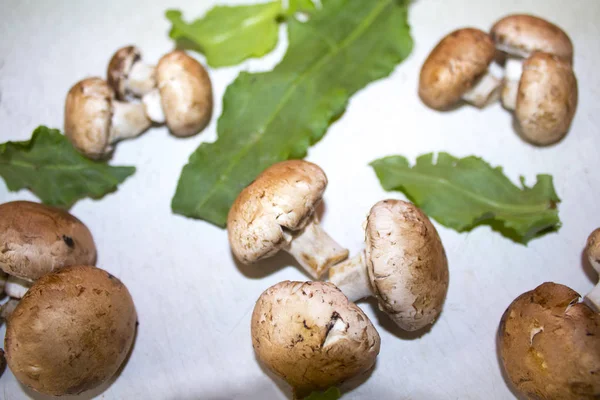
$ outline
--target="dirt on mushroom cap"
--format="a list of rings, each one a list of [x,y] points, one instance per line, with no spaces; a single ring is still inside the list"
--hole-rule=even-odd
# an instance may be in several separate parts
[[[17,201],[0,204],[0,236],[1,240],[0,257],[0,269],[11,275],[28,280],[35,280],[47,273],[66,266],[79,264],[94,265],[96,261],[96,248],[91,234],[87,227],[78,219],[67,212],[58,208],[26,201]]]
[[[517,389],[531,398],[540,399],[559,399],[564,400],[599,399],[600,393],[600,316],[583,303],[578,303],[579,294],[566,286],[552,283],[544,283],[534,290],[523,294],[513,301],[502,317],[499,332],[499,347],[504,367],[510,379]]]
[[[373,366],[380,347],[380,338],[376,330],[368,318],[359,307],[349,301],[333,284],[321,282],[295,282],[285,281],[273,286],[265,291],[257,301],[252,317],[252,332],[253,346],[259,359],[285,380],[301,395],[312,390],[325,389],[366,371]],[[336,323],[343,327],[342,333],[336,328]]]
[[[5,341],[6,358],[10,369],[20,382],[41,393],[53,395],[77,394],[95,387],[113,376],[125,359],[131,347],[135,334],[137,316],[132,299],[126,287],[116,278],[105,271],[92,266],[72,266],[44,276],[34,283],[8,320]]]

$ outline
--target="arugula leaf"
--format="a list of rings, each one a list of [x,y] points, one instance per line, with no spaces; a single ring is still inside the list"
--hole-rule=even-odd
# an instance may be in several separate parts
[[[190,23],[183,21],[181,12],[176,10],[170,10],[166,12],[166,18],[173,24],[169,36],[176,41],[179,47],[190,48],[205,54],[208,64],[213,67],[223,67],[237,64],[250,57],[260,57],[273,50],[277,43],[278,37],[278,18],[282,11],[281,0],[277,0],[268,3],[246,6],[217,6],[210,10],[203,18]]]
[[[292,15],[297,12],[304,12],[308,13],[314,11],[316,7],[312,0],[289,0],[289,4],[288,9],[286,13],[288,15]]]
[[[327,0],[308,22],[302,23],[292,19],[289,23],[290,46],[282,62],[271,71],[264,73],[242,73],[228,88],[224,96],[223,111],[218,123],[219,138],[215,143],[203,143],[191,156],[189,162],[183,169],[172,205],[174,212],[191,217],[201,218],[220,226],[225,226],[228,211],[239,192],[262,171],[274,163],[288,159],[305,157],[308,147],[323,136],[331,122],[343,113],[351,96],[370,82],[388,75],[412,50],[412,42],[407,21],[407,5],[396,0]]]
[[[34,131],[30,141],[14,142],[8,142],[0,144],[0,173],[10,191],[15,191],[25,188],[29,189],[46,204],[67,208],[74,204],[77,200],[87,197],[99,198],[108,193],[116,190],[117,186],[135,172],[135,167],[111,167],[104,163],[90,160],[78,153],[72,146],[66,137],[57,130],[41,126]]]
[[[323,392],[313,392],[307,397],[303,400],[336,400],[340,398],[341,398],[341,394],[339,390],[335,387],[330,387],[327,391]]]
[[[382,158],[371,163],[384,189],[401,191],[428,214],[442,224],[458,231],[469,230],[481,224],[488,224],[513,240],[524,244],[539,234],[549,230],[557,230],[560,226],[557,205],[560,200],[555,191],[551,175],[538,175],[536,184],[531,188],[526,186],[522,176],[521,181],[522,188],[515,185],[503,174],[501,166],[494,168],[480,158],[471,156],[459,159],[441,151],[436,161],[433,152],[418,157],[415,165],[411,168],[407,159],[401,156],[393,156]]]

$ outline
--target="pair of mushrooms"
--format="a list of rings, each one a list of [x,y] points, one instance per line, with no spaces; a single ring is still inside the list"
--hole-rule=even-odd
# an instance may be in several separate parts
[[[365,234],[366,248],[356,256],[344,262],[349,253],[320,228],[314,209],[321,200],[327,184],[326,174],[316,165],[300,159],[275,164],[268,168],[240,193],[229,212],[227,225],[230,245],[234,254],[241,262],[249,264],[271,256],[282,250],[290,252],[311,277],[318,280],[328,269],[330,282],[282,282],[266,290],[256,303],[252,321],[253,344],[259,359],[290,384],[298,395],[311,390],[325,389],[371,368],[379,351],[379,336],[368,318],[353,302],[365,297],[376,296],[381,309],[404,330],[416,330],[432,324],[441,311],[448,286],[448,269],[446,255],[437,231],[428,218],[413,204],[397,200],[383,200],[374,205],[367,218]]]
[[[126,287],[116,278],[105,271],[95,267],[96,249],[91,233],[81,221],[63,210],[35,203],[19,201],[0,205],[0,270],[9,275],[5,289],[12,298],[3,305],[3,316],[6,320],[5,355],[9,368],[20,382],[40,393],[56,396],[80,393],[94,388],[112,377],[123,363],[134,340],[137,317],[133,301]]]
[[[141,52],[133,45],[117,50],[109,64],[107,74],[107,81],[97,77],[87,78],[74,85],[68,93],[65,106],[65,133],[76,149],[88,157],[94,159],[104,158],[113,151],[113,145],[120,140],[136,137],[145,131],[154,123],[161,124],[165,123],[175,136],[184,137],[196,134],[205,128],[210,121],[213,105],[212,90],[209,75],[200,63],[180,50],[172,51],[161,58],[156,66],[151,66],[141,62]]]
[[[584,297],[588,304],[579,301],[581,295],[564,285],[547,282],[515,299],[505,312],[501,320],[498,339],[501,358],[508,377],[516,389],[531,399],[591,400],[600,398],[600,284]],[[586,254],[592,266],[600,274],[600,229],[596,229],[587,239]]]
[[[439,110],[446,110],[454,106],[461,100],[471,103],[478,107],[484,107],[501,95],[502,103],[507,110],[514,112],[520,133],[525,140],[537,145],[550,145],[562,139],[568,131],[576,110],[578,97],[577,81],[572,68],[573,46],[567,34],[557,26],[543,19],[528,15],[510,15],[497,22],[491,29],[491,34],[472,28],[458,29],[442,39],[429,55],[422,67],[419,84],[419,94],[423,102],[430,107]],[[504,82],[490,74],[489,68],[497,55],[497,49],[506,57]]]

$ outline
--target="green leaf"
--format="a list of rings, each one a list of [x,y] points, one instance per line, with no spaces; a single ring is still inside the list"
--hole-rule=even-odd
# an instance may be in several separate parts
[[[201,218],[221,226],[225,225],[228,211],[239,192],[262,171],[274,163],[288,159],[304,157],[309,146],[319,140],[325,133],[331,122],[343,113],[351,96],[370,82],[389,75],[397,64],[407,57],[413,47],[407,22],[407,7],[394,0],[327,0],[319,11],[314,13],[310,21],[302,23],[292,19],[289,23],[290,46],[282,62],[272,71],[264,73],[242,73],[228,88],[224,96],[223,111],[218,123],[219,138],[216,142],[202,144],[191,156],[188,164],[184,167],[172,205],[174,212],[191,217]]]
[[[515,185],[503,174],[501,166],[494,168],[480,158],[471,156],[459,159],[442,152],[437,157],[437,162],[432,152],[418,157],[415,165],[411,168],[407,159],[401,156],[393,156],[382,158],[371,163],[384,189],[401,191],[428,214],[442,224],[458,231],[469,230],[481,224],[488,224],[506,236],[520,243],[526,243],[537,235],[549,230],[557,230],[560,226],[557,205],[560,200],[555,191],[551,175],[538,175],[536,185],[527,188],[521,176],[521,188]]]
[[[237,64],[250,57],[260,57],[273,50],[277,43],[278,37],[278,18],[282,12],[281,0],[277,0],[268,3],[246,6],[217,6],[212,9],[202,18],[190,23],[183,21],[181,12],[176,10],[170,10],[166,12],[166,18],[173,24],[169,36],[176,41],[178,46],[195,50],[205,54],[208,64],[213,67],[223,67]]]
[[[297,12],[301,12],[310,13],[316,9],[315,5],[312,0],[289,0],[289,4],[287,12],[287,15],[292,15]]]
[[[328,391],[322,392],[313,392],[307,397],[303,400],[336,400],[340,398],[341,398],[341,394],[338,388],[333,387],[326,390]]]
[[[80,154],[74,149],[66,137],[57,130],[41,126],[33,132],[32,138],[28,141],[16,142],[8,142],[0,144],[0,173],[10,191],[16,191],[24,188],[29,189],[46,204],[67,208],[80,199],[86,197],[99,198],[110,192],[115,191],[118,185],[135,172],[135,167],[112,167],[102,162],[91,161]]]

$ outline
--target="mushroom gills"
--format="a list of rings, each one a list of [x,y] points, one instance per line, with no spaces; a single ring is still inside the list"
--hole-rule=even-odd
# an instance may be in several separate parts
[[[505,66],[505,77],[501,97],[502,103],[505,108],[509,110],[515,110],[516,108],[517,99],[519,84],[523,71],[523,60],[515,58],[507,58]]]
[[[143,96],[142,101],[143,102],[146,114],[152,121],[159,124],[163,124],[167,121],[163,110],[161,100],[160,90],[156,88]]]
[[[329,281],[335,285],[348,297],[349,301],[354,302],[372,295],[372,290],[365,262],[364,250],[355,256],[347,260],[332,267],[329,271]]]
[[[23,279],[13,276],[9,276],[6,282],[4,290],[7,295],[12,298],[17,299],[21,299],[27,292],[33,283],[27,280]]]
[[[488,71],[480,78],[479,78],[472,88],[465,92],[462,96],[463,100],[474,105],[479,108],[482,108],[492,103],[498,99],[498,90],[501,84],[501,80],[496,77]]]

